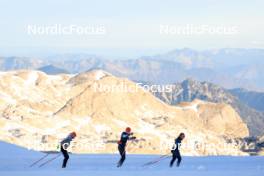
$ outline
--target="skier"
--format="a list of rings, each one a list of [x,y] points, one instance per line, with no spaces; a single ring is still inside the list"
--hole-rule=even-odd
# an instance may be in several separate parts
[[[117,167],[121,167],[123,164],[126,158],[126,149],[125,151],[127,141],[130,140],[135,140],[136,138],[137,137],[133,137],[133,133],[131,133],[131,128],[129,127],[128,126],[124,132],[122,132],[120,141],[118,141],[118,148],[121,158],[118,163],[117,166]]]
[[[177,159],[177,167],[179,167],[182,159],[180,152],[181,142],[185,137],[185,134],[184,133],[180,133],[180,136],[179,134],[178,138],[175,139],[175,143],[172,150],[171,149],[172,155],[172,159],[170,163],[170,167],[172,167],[176,159]]]
[[[60,144],[61,144],[61,151],[64,157],[63,164],[62,163],[62,168],[66,168],[67,162],[69,158],[69,155],[67,149],[69,146],[72,140],[76,137],[76,133],[74,132],[73,132],[69,134],[66,138],[62,140]]]

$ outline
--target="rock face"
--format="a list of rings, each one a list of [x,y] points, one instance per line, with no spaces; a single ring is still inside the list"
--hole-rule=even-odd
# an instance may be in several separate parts
[[[217,103],[223,103],[231,105],[239,114],[244,121],[248,126],[250,131],[250,135],[257,136],[264,134],[264,113],[256,110],[250,107],[242,101],[237,97],[233,95],[227,90],[221,87],[211,83],[207,82],[200,82],[192,79],[188,79],[180,83],[173,84],[171,91],[167,92],[153,92],[156,97],[167,103],[171,105],[176,105],[181,102],[190,102],[196,99],[200,99],[206,101]]]
[[[185,155],[245,155],[235,143],[235,139],[246,137],[249,133],[246,125],[232,107],[226,104],[222,104],[210,103],[198,100],[188,103],[184,103],[177,106],[171,106],[161,101],[150,93],[129,80],[116,77],[101,70],[97,70],[76,75],[59,75],[53,76],[37,71],[21,71],[0,73],[0,93],[2,98],[0,102],[0,108],[1,112],[0,123],[1,130],[0,135],[1,140],[32,148],[36,150],[54,150],[60,140],[72,131],[76,131],[78,136],[72,149],[73,152],[82,153],[86,152],[93,153],[109,153],[116,152],[116,142],[119,138],[120,133],[129,125],[137,136],[137,140],[130,143],[128,147],[128,152],[133,153],[167,153],[169,152],[174,140],[180,132],[185,132],[187,137],[183,144],[182,150]]]
[[[245,136],[249,135],[248,134],[248,130],[245,130],[246,128],[245,124],[242,121],[240,117],[233,108],[229,105],[225,104],[205,103],[204,101],[198,100],[194,100],[193,102],[189,103],[182,103],[178,106],[182,106],[184,108],[190,108],[196,111],[201,119],[205,127],[206,128],[217,133],[217,134],[222,135],[232,136],[237,138]]]

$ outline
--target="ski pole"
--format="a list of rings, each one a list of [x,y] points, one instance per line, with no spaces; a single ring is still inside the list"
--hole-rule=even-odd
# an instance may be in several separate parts
[[[49,153],[48,153],[42,157],[38,160],[31,164],[29,167],[32,167],[41,161],[49,155]]]
[[[166,159],[170,157],[171,156],[166,156],[168,157],[165,157],[157,161],[151,163],[145,166],[148,166],[153,165],[160,162],[161,161]]]
[[[169,157],[170,157],[168,153],[167,155],[163,155],[156,159],[152,161],[146,163],[142,165],[142,167],[154,164],[160,162],[160,161],[165,159]]]
[[[142,165],[143,166],[148,165],[161,159],[166,156],[168,155],[163,155],[161,156],[160,157],[153,160]]]
[[[160,162],[161,161],[170,157],[171,156],[166,156],[168,157],[164,157],[158,160],[147,163],[141,166],[144,167],[148,166],[153,165]]]
[[[42,167],[47,164],[58,158],[61,154],[59,152],[59,154],[52,158],[48,160],[40,165],[38,166],[41,167]]]

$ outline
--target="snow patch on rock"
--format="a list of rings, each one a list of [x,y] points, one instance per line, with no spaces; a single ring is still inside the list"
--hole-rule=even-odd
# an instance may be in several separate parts
[[[33,71],[31,72],[30,72],[26,81],[25,82],[26,85],[34,85],[36,82],[39,76],[37,72]]]
[[[183,107],[184,110],[192,110],[196,112],[198,112],[198,104],[196,104],[198,103],[194,104],[190,106]]]
[[[95,72],[95,80],[99,80],[107,75],[104,71],[100,70],[99,70]]]

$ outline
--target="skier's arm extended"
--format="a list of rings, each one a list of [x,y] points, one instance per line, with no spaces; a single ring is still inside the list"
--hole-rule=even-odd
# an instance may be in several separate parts
[[[130,133],[129,136],[128,140],[135,140],[136,138],[134,135],[133,137],[133,133]]]

